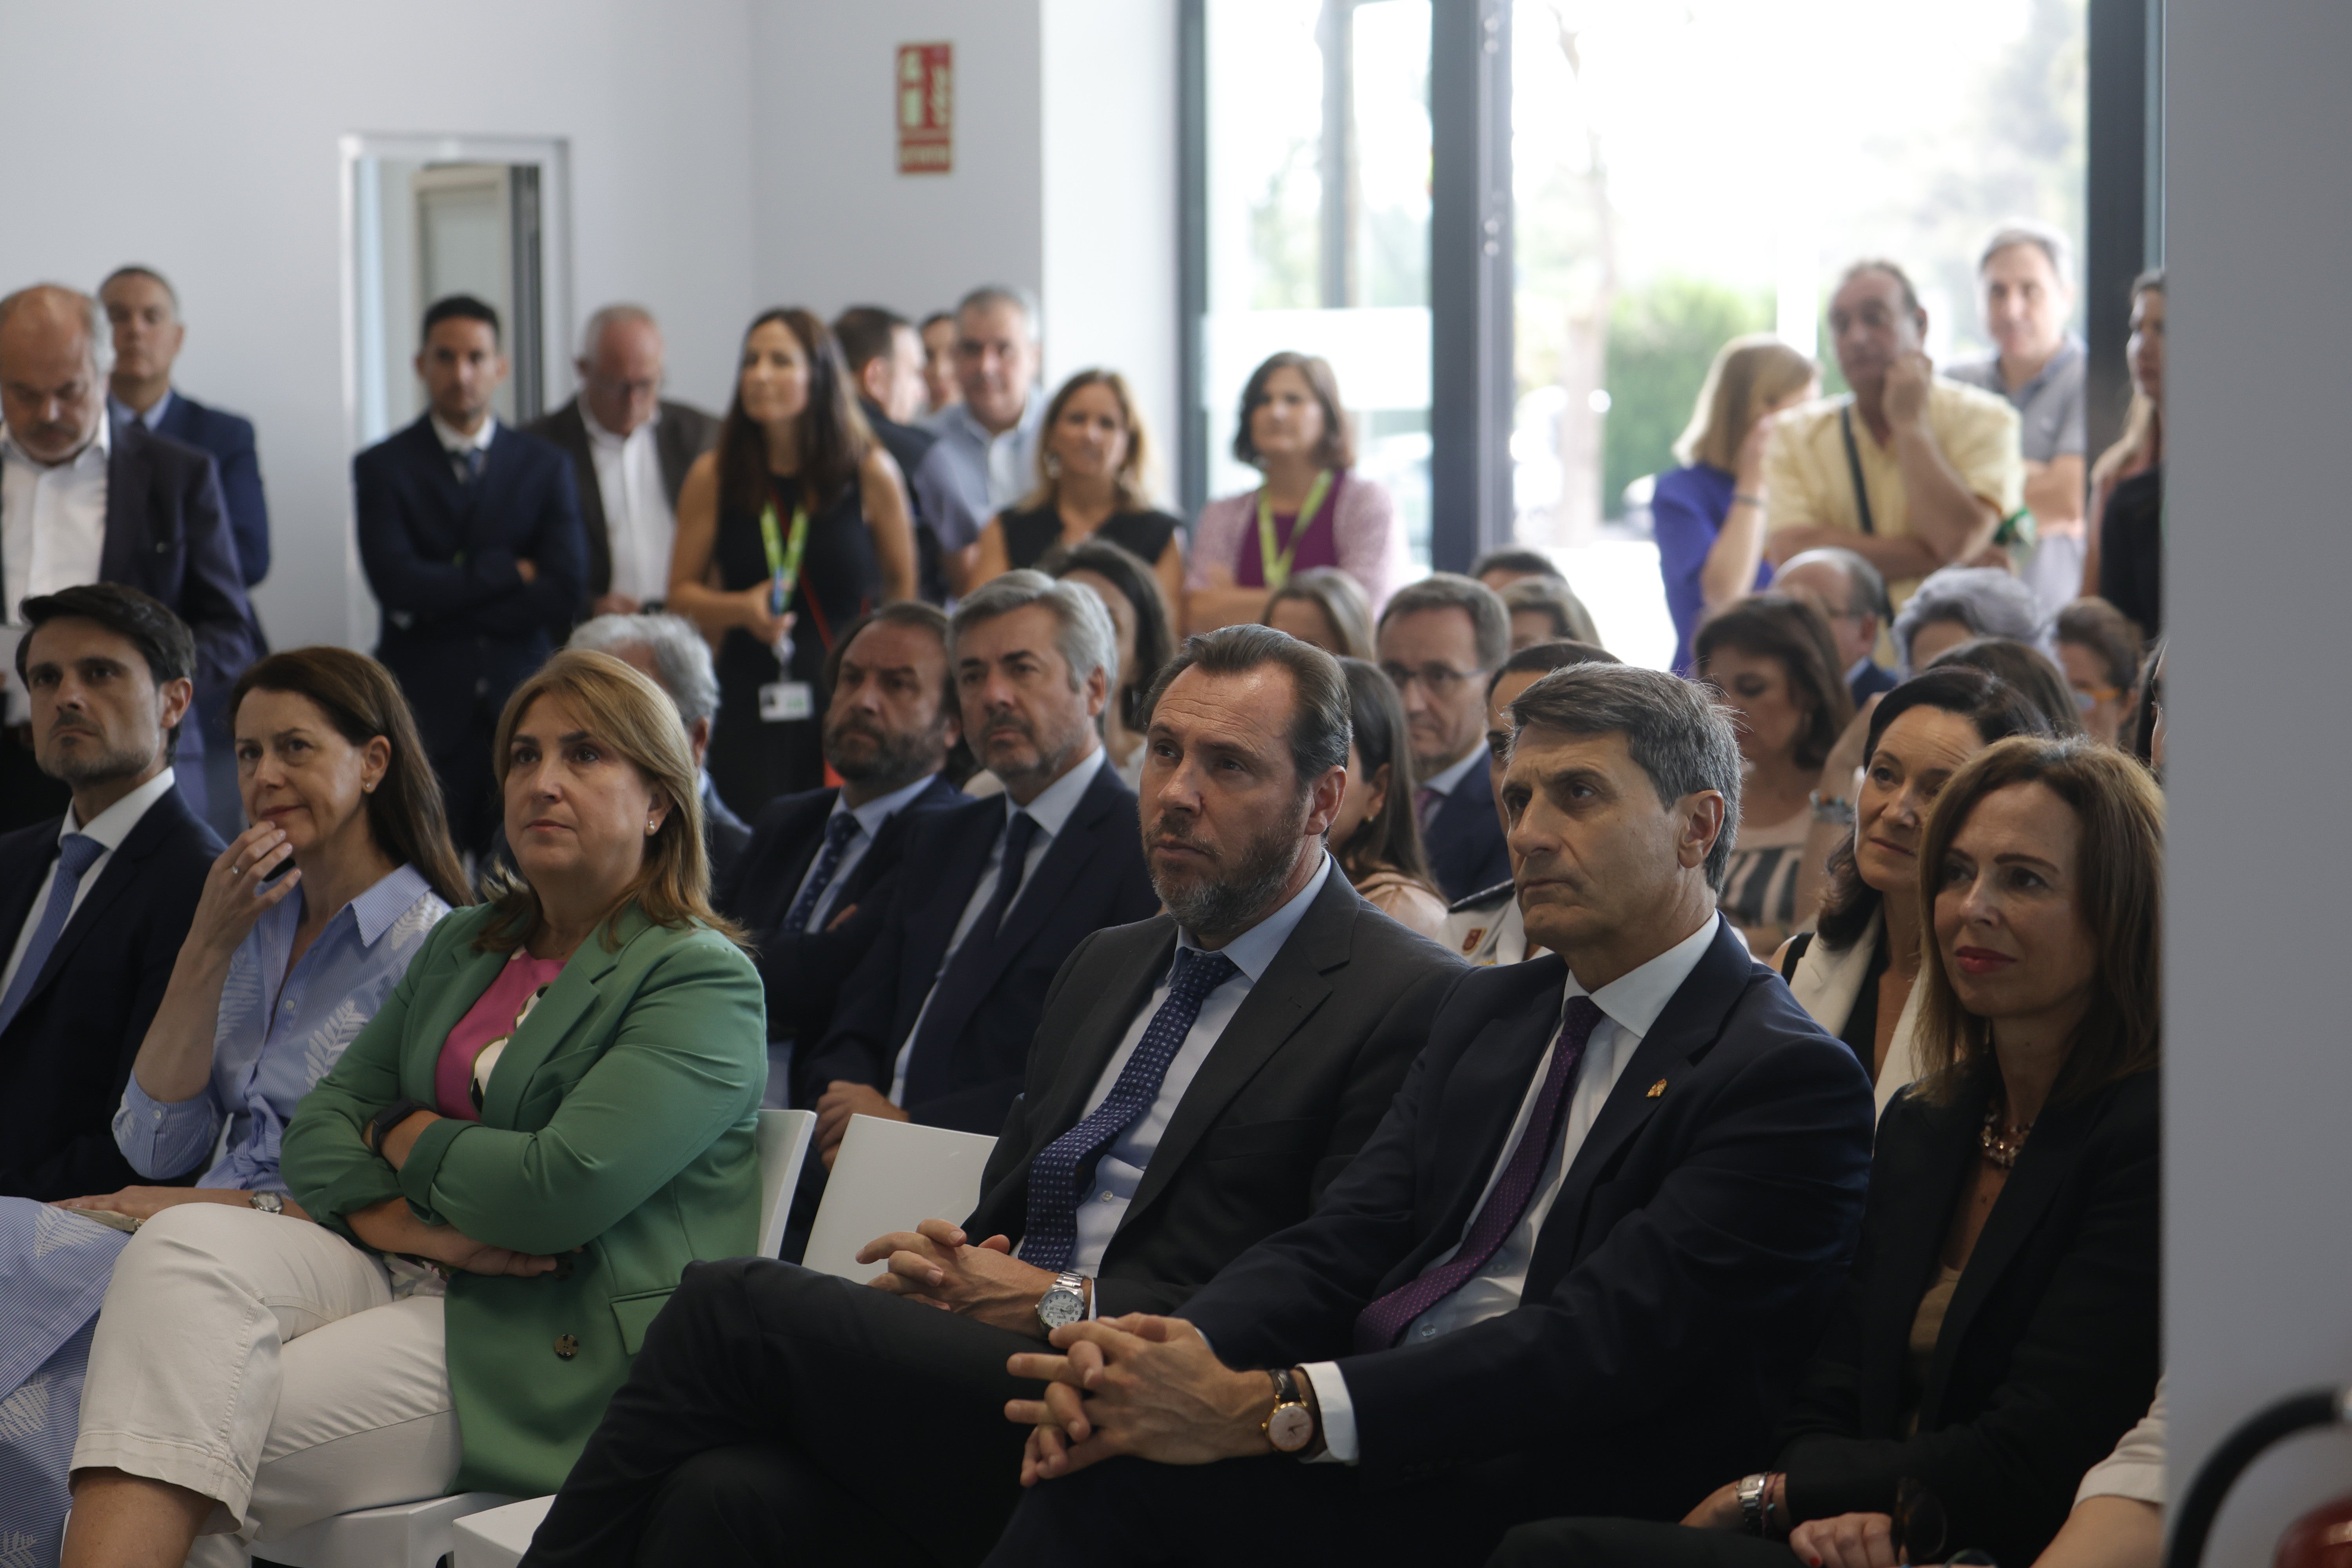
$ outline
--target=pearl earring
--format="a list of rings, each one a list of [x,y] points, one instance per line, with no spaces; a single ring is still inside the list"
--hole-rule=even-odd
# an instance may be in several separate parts
[[[658,819],[649,819],[646,824],[646,832],[648,837],[654,836],[657,832],[659,825]]]

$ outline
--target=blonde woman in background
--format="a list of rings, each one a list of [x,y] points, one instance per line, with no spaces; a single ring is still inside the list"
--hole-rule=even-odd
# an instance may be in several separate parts
[[[1371,660],[1375,656],[1370,603],[1357,581],[1339,568],[1325,567],[1297,572],[1267,598],[1262,623],[1339,658]]]

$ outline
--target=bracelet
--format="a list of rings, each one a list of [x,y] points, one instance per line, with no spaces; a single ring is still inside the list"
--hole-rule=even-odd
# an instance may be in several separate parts
[[[1852,826],[1857,819],[1853,801],[1835,796],[1825,796],[1817,790],[1809,795],[1811,820],[1817,824],[1831,826]]]
[[[1734,491],[1731,499],[1732,506],[1746,505],[1761,510],[1765,504],[1762,497],[1749,493]]]

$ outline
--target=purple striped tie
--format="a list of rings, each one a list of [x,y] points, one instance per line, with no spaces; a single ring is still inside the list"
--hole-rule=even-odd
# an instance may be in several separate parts
[[[1468,1281],[1487,1263],[1520,1222],[1536,1191],[1591,1033],[1605,1016],[1588,995],[1570,999],[1546,1076],[1522,1141],[1465,1232],[1454,1257],[1442,1268],[1424,1273],[1370,1303],[1357,1318],[1354,1348],[1360,1354],[1391,1348],[1410,1323]]]

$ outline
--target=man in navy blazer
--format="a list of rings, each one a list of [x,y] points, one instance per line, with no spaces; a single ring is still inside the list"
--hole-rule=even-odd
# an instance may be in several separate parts
[[[1856,1243],[1868,1175],[1871,1087],[1851,1055],[1813,1024],[1713,908],[1737,817],[1741,766],[1728,720],[1693,688],[1663,672],[1587,664],[1547,675],[1512,704],[1516,738],[1504,793],[1528,932],[1547,957],[1469,973],[1451,994],[1384,1122],[1308,1218],[1244,1252],[1170,1318],[1138,1315],[1057,1328],[1052,1352],[1013,1355],[1012,1374],[1049,1380],[1044,1397],[1008,1407],[1031,1430],[1023,1472],[1031,1489],[988,1562],[1018,1565],[1278,1559],[1480,1562],[1513,1522],[1574,1510],[1675,1520],[1718,1480],[1762,1459]]]
[[[498,717],[509,692],[563,641],[583,601],[586,550],[571,464],[560,449],[543,439],[501,425],[491,413],[491,398],[508,373],[495,310],[462,294],[439,300],[425,311],[416,369],[428,392],[428,413],[353,459],[361,558],[383,616],[376,657],[400,679],[448,803],[451,832],[462,848],[487,849],[498,816],[489,749]]]
[[[901,863],[923,873],[900,877],[878,935],[844,990],[829,1031],[798,1073],[803,1085],[819,1089],[817,1144],[827,1166],[851,1114],[868,1114],[993,1135],[1004,1125],[1053,976],[1072,950],[1095,930],[1142,921],[1160,908],[1143,860],[1136,798],[1108,764],[1096,728],[1117,663],[1116,634],[1102,602],[1088,591],[1026,570],[1002,574],[960,602],[950,628],[964,735],[1004,787],[1004,795],[925,815],[910,825]]]
[[[1486,768],[1485,690],[1488,675],[1500,668],[1509,652],[1509,619],[1498,595],[1474,578],[1442,572],[1397,592],[1384,607],[1378,631],[1378,659],[1401,697],[1413,763],[1416,813],[1433,873],[1448,902],[1464,899],[1509,879],[1511,864],[1495,806]]]

